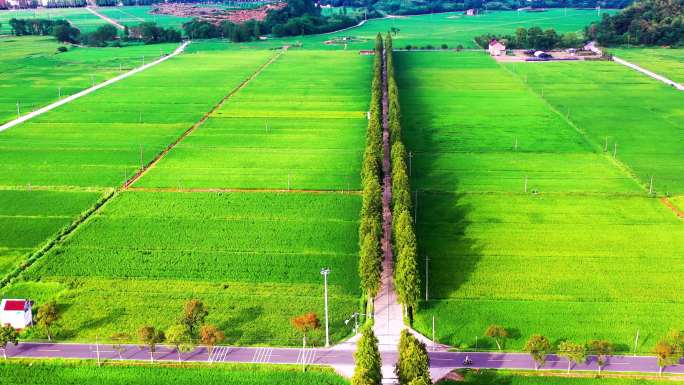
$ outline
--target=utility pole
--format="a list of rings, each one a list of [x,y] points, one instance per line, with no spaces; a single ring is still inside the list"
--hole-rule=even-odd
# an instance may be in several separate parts
[[[613,158],[616,158],[617,148],[617,143],[615,143],[614,146]]]
[[[61,87],[62,86],[58,87],[58,99],[61,99]]]
[[[649,194],[652,194],[653,192],[653,181],[654,177],[652,175],[650,179],[649,190]]]
[[[514,146],[514,151],[517,151],[518,145],[518,139],[519,138],[515,137]]]
[[[288,192],[290,189],[290,185],[291,187],[290,180],[290,175],[292,174],[288,173]]]
[[[145,63],[145,57],[143,54],[142,59],[142,64],[144,67]]]
[[[18,101],[17,101],[16,105],[17,113],[17,117],[18,117],[22,116],[20,114],[20,105]]]
[[[429,300],[429,258],[426,254],[425,261],[425,301],[428,302]]]
[[[409,158],[409,176],[413,175],[412,174],[412,158],[413,156],[411,151],[410,151],[408,156]]]
[[[141,143],[140,148],[140,160],[141,170],[145,169],[144,168],[143,146]]]
[[[100,366],[101,366],[100,358],[99,343],[99,338],[100,337],[96,336],[96,347],[97,365]]]
[[[635,357],[636,356],[638,343],[639,337],[639,330],[638,328],[636,333],[634,345],[634,349],[633,353]]]
[[[529,177],[525,176],[524,183],[524,192],[527,193],[528,189],[528,178]]]
[[[326,338],[325,347],[330,347],[329,334],[329,322],[328,299],[328,290],[327,279],[329,274],[331,270],[328,268],[324,268],[320,271],[324,278],[324,292],[325,314],[325,328]]]
[[[606,135],[605,139],[604,148],[604,152],[607,152],[608,144],[608,138]]]

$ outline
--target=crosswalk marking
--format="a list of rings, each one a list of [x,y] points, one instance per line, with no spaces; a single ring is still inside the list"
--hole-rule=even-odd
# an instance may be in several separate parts
[[[265,363],[269,362],[272,354],[273,350],[272,348],[257,348],[255,351],[252,361],[254,363]]]

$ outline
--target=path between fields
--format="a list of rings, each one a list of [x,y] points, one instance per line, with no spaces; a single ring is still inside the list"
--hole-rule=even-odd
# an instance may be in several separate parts
[[[124,31],[125,27],[123,25],[112,19],[94,10],[91,6],[87,6],[86,9],[96,16],[109,23],[113,25],[117,28]]]
[[[257,192],[280,193],[298,193],[321,194],[332,193],[358,195],[362,194],[360,190],[344,190],[298,189],[289,189],[247,188],[177,188],[135,187],[129,187],[128,191],[155,192],[165,192],[212,193],[252,193]]]
[[[182,53],[190,42],[188,41],[183,43],[170,54],[162,57],[152,62],[100,83],[41,108],[10,121],[0,126],[0,132],[25,122],[31,119],[84,96],[141,72],[159,64]]]
[[[183,140],[198,128],[204,124],[214,112],[221,108],[230,98],[245,87],[265,69],[282,55],[285,51],[281,50],[263,64],[253,73],[230,92],[198,121],[189,128],[179,137],[165,149],[160,153],[145,167],[137,173],[124,184],[124,190],[135,183],[144,176],[147,172],[158,164],[161,159]]]
[[[211,354],[212,362],[230,363],[286,364],[301,365],[319,365],[354,368],[353,350],[342,350],[318,348],[310,349],[290,348],[248,347],[216,346]],[[97,360],[99,355],[100,361],[150,361],[150,351],[137,345],[124,345],[121,356],[108,344],[35,343],[25,342],[17,346],[9,345],[6,351],[8,358],[36,358],[47,359],[56,358]],[[441,378],[442,374],[435,375],[435,373],[447,373],[454,369],[463,368],[462,362],[467,355],[474,362],[470,367],[476,369],[506,369],[529,370],[534,369],[535,365],[529,354],[519,353],[466,352],[429,352],[434,381]],[[614,356],[609,358],[603,370],[609,372],[626,372],[659,373],[656,356]],[[154,355],[155,361],[170,362],[178,362],[178,353],[173,347],[159,345]],[[208,362],[209,356],[206,347],[198,347],[192,352],[182,353],[181,358],[182,362]],[[559,371],[567,370],[568,360],[551,354],[540,371],[554,370]],[[573,371],[598,371],[596,357],[590,356],[586,363],[574,366]],[[666,367],[664,373],[684,375],[684,359],[680,364]],[[396,362],[398,353],[382,351],[382,362]]]
[[[615,56],[611,58],[615,62],[628,67],[635,70],[675,88],[680,91],[684,91],[684,85],[671,80],[663,76],[648,70],[642,67]]]
[[[673,211],[678,218],[683,219],[684,219],[684,212],[676,206],[670,201],[668,197],[662,197],[660,200],[662,204],[663,204],[668,208]]]

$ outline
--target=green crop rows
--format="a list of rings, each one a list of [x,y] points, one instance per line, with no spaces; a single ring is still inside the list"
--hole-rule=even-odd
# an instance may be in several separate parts
[[[8,35],[11,31],[9,24],[9,20],[13,18],[22,19],[65,19],[75,26],[83,33],[91,32],[101,26],[109,24],[105,21],[84,8],[49,8],[45,9],[29,9],[7,10],[0,10],[0,21],[1,25],[0,34],[7,33]]]
[[[17,104],[22,115],[55,101],[60,97],[65,97],[92,86],[93,82],[99,83],[142,64],[143,56],[147,56],[148,62],[155,59],[162,53],[168,53],[174,50],[177,44],[165,44],[154,46],[131,46],[123,48],[89,48],[71,47],[69,52],[57,53],[56,49],[61,45],[48,37],[30,37],[15,38],[4,37],[0,38],[0,124],[17,117]]]
[[[610,53],[647,69],[658,74],[680,83],[684,83],[684,49],[650,48],[631,48],[629,49],[610,49]]]
[[[158,25],[166,28],[171,27],[181,30],[182,28],[182,24],[192,19],[191,18],[179,17],[171,15],[153,14],[149,11],[153,8],[149,6],[124,6],[120,7],[102,7],[98,9],[98,12],[116,21],[121,24],[131,27],[138,25],[143,22],[152,22]]]
[[[246,188],[356,190],[360,185],[359,177],[369,98],[367,89],[370,82],[371,59],[354,53],[295,51],[284,54],[262,72],[244,88],[234,95],[197,130],[186,139],[135,186],[150,187],[217,188]],[[335,68],[334,76],[329,75],[330,68]]]
[[[308,385],[333,384],[340,385],[349,383],[328,369],[313,368],[302,374],[300,367],[243,365],[223,365],[211,367],[201,366],[188,366],[178,367],[164,366],[160,367],[124,365],[118,365],[99,367],[87,362],[57,362],[23,361],[18,363],[0,363],[0,375],[3,379],[3,384],[10,385],[118,385],[122,384],[135,385],[184,385],[201,383],[207,385],[229,384],[234,385],[266,385],[277,384]]]
[[[473,53],[409,53],[397,55],[397,74],[401,91],[405,142],[413,154],[412,186],[417,190],[417,229],[421,258],[430,257],[430,301],[424,304],[416,322],[419,329],[429,334],[434,315],[440,342],[472,348],[490,323],[502,324],[514,332],[507,348],[520,349],[529,335],[542,332],[553,340],[568,338],[582,341],[592,338],[607,338],[626,350],[638,329],[657,337],[676,325],[684,304],[678,296],[684,285],[677,277],[684,254],[676,244],[684,231],[675,215],[657,199],[648,198],[639,165],[654,164],[648,149],[676,147],[677,139],[665,145],[655,139],[676,132],[680,108],[674,92],[615,63],[561,63],[499,65],[485,55]],[[611,129],[610,144],[617,135],[627,148],[614,159],[611,153],[603,151],[603,131],[598,132],[598,128]],[[628,134],[630,118],[655,129]],[[642,142],[638,156],[629,156],[629,137]],[[639,351],[650,351],[656,337],[641,339]],[[480,337],[478,348],[492,347],[493,342]],[[638,171],[635,177],[622,162]],[[638,93],[638,100],[625,96]]]

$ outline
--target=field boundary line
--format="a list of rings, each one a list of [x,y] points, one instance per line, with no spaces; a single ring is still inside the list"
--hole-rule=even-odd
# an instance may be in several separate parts
[[[92,6],[87,6],[86,9],[94,15],[114,26],[118,29],[120,30],[124,30],[125,28],[123,25],[112,19],[106,16],[101,14],[93,9]]]
[[[83,212],[76,217],[70,224],[60,230],[54,237],[43,242],[39,249],[30,254],[22,263],[3,277],[0,281],[0,289],[5,287],[46,254],[55,246],[60,243],[74,232],[77,228],[91,217],[110,201],[113,197],[117,195],[117,189],[112,189],[101,196],[96,202]]]
[[[645,182],[641,180],[635,172],[628,166],[616,158],[613,157],[603,150],[599,143],[594,142],[584,130],[578,126],[565,114],[560,111],[554,106],[543,96],[538,93],[527,83],[522,81],[519,76],[508,68],[503,64],[497,61],[497,64],[512,76],[518,80],[528,90],[542,100],[545,105],[553,112],[559,116],[562,120],[577,132],[588,145],[610,162],[631,179],[645,192],[648,192],[648,187]]]
[[[636,64],[630,62],[626,60],[620,58],[616,56],[612,56],[612,61],[637,71],[650,77],[654,79],[664,83],[675,88],[680,91],[684,91],[684,85],[669,79],[663,76],[649,70]]]
[[[219,110],[230,98],[245,87],[266,68],[280,57],[286,50],[281,50],[260,66],[250,75],[228,93],[213,107],[196,122],[169,145],[150,162],[127,181],[122,188],[126,189],[142,178],[149,170],[153,168],[174,148],[193,132],[207,121],[215,111]]]
[[[676,216],[680,219],[684,219],[684,212],[671,202],[668,197],[663,197],[660,199],[661,203],[674,212]]]
[[[62,99],[10,121],[0,126],[0,132],[25,122],[35,117],[43,114],[63,105],[87,95],[93,92],[127,78],[138,73],[146,70],[182,53],[191,41],[185,41],[170,54],[164,56],[152,62],[139,67],[98,84]]]
[[[161,192],[184,193],[255,193],[259,192],[270,193],[295,193],[318,194],[340,194],[359,195],[363,192],[360,190],[342,190],[306,189],[280,189],[258,188],[185,188],[161,187],[157,188],[153,187],[130,187],[127,189],[131,191],[150,192]]]

